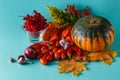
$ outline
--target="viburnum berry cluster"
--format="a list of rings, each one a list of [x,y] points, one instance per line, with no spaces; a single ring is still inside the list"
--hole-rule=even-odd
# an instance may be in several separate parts
[[[40,31],[46,28],[47,26],[47,20],[39,13],[35,10],[32,12],[34,13],[33,16],[32,16],[28,14],[22,19],[26,21],[25,22],[23,26],[23,29],[24,27],[26,31],[33,32]]]

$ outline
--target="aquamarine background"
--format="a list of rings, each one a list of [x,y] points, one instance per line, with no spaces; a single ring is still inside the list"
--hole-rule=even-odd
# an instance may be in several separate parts
[[[21,28],[21,27],[23,24],[23,22],[22,17],[17,17],[20,16],[25,16],[27,13],[32,14],[33,10],[37,10],[38,11],[48,19],[48,21],[52,20],[53,19],[49,17],[49,13],[46,7],[47,4],[51,6],[55,6],[61,9],[63,9],[65,8],[67,4],[75,5],[78,7],[77,8],[81,9],[85,8],[86,5],[89,6],[89,7],[94,15],[97,15],[105,17],[114,25],[116,34],[114,43],[110,46],[110,48],[118,52],[119,55],[120,53],[120,0],[0,0],[0,80],[119,80],[120,78],[120,57],[115,58],[113,64],[109,66],[109,65],[104,64],[101,62],[92,62],[87,64],[88,69],[87,71],[83,71],[82,74],[76,77],[72,76],[72,74],[71,73],[65,74],[61,74],[57,72],[58,66],[55,65],[55,62],[53,62],[46,66],[39,64],[39,61],[34,61],[34,64],[30,65],[20,65],[16,63],[11,63],[8,61],[8,57],[18,58],[17,57],[18,55],[23,54],[24,49],[30,45],[31,44],[29,41],[27,36]]]

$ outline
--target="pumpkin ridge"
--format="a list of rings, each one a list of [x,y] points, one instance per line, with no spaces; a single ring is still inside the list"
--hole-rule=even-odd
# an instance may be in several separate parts
[[[77,42],[78,46],[81,46],[80,40],[81,40],[80,36],[78,36],[78,38]]]
[[[74,33],[74,35],[77,35],[75,36],[74,37],[75,43],[78,44],[78,41],[77,39],[78,35],[80,32],[79,33],[77,29]],[[80,33],[79,37],[81,35]],[[78,46],[79,46],[80,45],[78,45]]]
[[[109,35],[107,32],[106,37],[107,46],[111,44],[111,40],[110,33]]]
[[[114,32],[114,28],[111,24],[110,29],[111,30]]]
[[[87,44],[89,44],[87,43],[87,37],[91,35],[88,33],[90,31],[89,29],[90,29],[90,27],[85,27],[83,28],[84,34],[82,34],[82,36],[84,38],[85,41],[84,41],[84,43],[83,43],[83,40],[81,40],[82,43],[80,43],[85,45],[81,45],[82,48],[84,48],[85,50],[87,50]],[[83,36],[84,36],[84,37]]]
[[[106,29],[107,31],[106,31],[105,36],[106,38],[105,38],[105,41],[106,41],[106,46],[105,47],[108,47],[111,43],[112,42],[112,39],[109,33],[109,31],[112,31],[114,33],[114,29],[112,28],[113,26],[111,24],[108,24],[107,28]],[[108,27],[108,26],[110,26]],[[108,34],[106,35],[106,34]],[[108,36],[107,36],[108,35]],[[110,39],[110,40],[109,40]]]
[[[97,38],[96,36],[93,40],[93,51],[96,51],[94,52],[99,51],[100,47],[99,49],[99,43],[97,39]]]
[[[92,32],[92,28],[90,28],[89,30],[90,32],[90,36],[89,34],[90,38],[91,48],[91,52],[93,52],[93,43]]]
[[[110,26],[107,30],[107,33],[106,33],[108,36],[106,36],[106,39],[105,41],[107,42],[107,46],[111,44],[112,40],[111,35],[110,36],[109,31],[112,31],[114,34],[113,28],[112,30]],[[110,42],[109,40],[110,38]],[[108,40],[107,38],[108,37]]]
[[[83,39],[82,37],[82,41],[81,46],[85,51],[86,49],[86,40],[87,40],[85,36]]]
[[[113,42],[114,38],[114,32],[110,31],[109,32],[111,39],[111,44]]]
[[[75,43],[79,45],[77,46],[80,46],[78,40],[78,35],[76,35],[75,38]]]
[[[97,39],[99,50],[100,52],[100,45],[98,37],[97,38]],[[99,36],[99,35],[98,34],[98,36]]]
[[[90,51],[90,53],[92,48],[91,47],[91,40],[90,35],[91,37],[90,28],[86,27],[87,31],[86,32],[86,50]]]
[[[92,41],[91,38],[87,37],[86,46],[87,47],[86,50],[90,52],[92,51],[92,49],[91,44],[92,46],[91,41]]]
[[[99,49],[95,51],[100,51],[100,50],[101,46],[100,48],[99,36],[101,36],[101,33],[99,31],[98,29],[97,34],[97,40]]]
[[[74,36],[75,44],[77,44],[77,39],[76,38],[78,37]]]
[[[112,31],[113,35],[115,34],[114,29],[113,27],[110,27],[110,31]]]
[[[100,45],[100,50],[103,50],[105,47],[104,41],[102,37],[100,36],[98,37]]]
[[[103,39],[104,40],[105,48],[109,45],[107,45],[106,36],[106,32],[107,32],[111,29],[107,26],[103,25],[100,26],[103,26],[99,28],[100,35]],[[104,29],[101,28],[104,27]]]
[[[95,27],[93,28],[92,28],[91,32],[92,30],[92,39],[91,37],[92,41],[92,51],[94,52],[98,50],[94,49],[94,45],[95,47],[94,43],[94,39],[99,36],[98,35],[97,33],[98,31],[96,27]]]

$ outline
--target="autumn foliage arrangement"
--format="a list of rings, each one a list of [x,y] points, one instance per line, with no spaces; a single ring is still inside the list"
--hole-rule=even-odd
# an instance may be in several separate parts
[[[85,62],[96,61],[102,61],[107,64],[111,64],[113,60],[112,59],[112,58],[117,56],[117,53],[111,50],[109,50],[105,48],[100,50],[96,50],[97,48],[96,46],[100,45],[101,40],[103,40],[102,43],[103,41],[102,45],[107,46],[103,44],[109,43],[107,45],[112,43],[114,39],[114,29],[107,19],[101,18],[99,21],[98,17],[94,17],[93,19],[93,16],[91,12],[88,7],[81,11],[76,8],[76,6],[67,5],[67,6],[64,11],[55,7],[51,7],[47,5],[47,8],[50,12],[50,16],[55,20],[48,22],[46,22],[46,20],[41,14],[36,11],[34,11],[34,15],[33,16],[27,15],[28,16],[24,17],[25,23],[23,27],[28,31],[32,32],[37,31],[44,30],[45,28],[45,31],[42,36],[43,41],[42,42],[38,42],[31,45],[25,49],[24,54],[28,59],[39,59],[41,64],[48,65],[46,64],[54,60],[58,60],[60,62],[56,63],[61,67],[57,70],[62,73],[72,72],[74,76],[80,74],[81,71],[86,70],[87,70],[87,67],[85,66]],[[101,26],[105,26],[107,28],[103,30],[109,31],[107,32],[110,34],[106,34],[105,31],[102,30]],[[92,46],[88,45],[91,44],[92,44]],[[89,19],[87,18],[90,17]],[[110,38],[111,36],[111,40]]]

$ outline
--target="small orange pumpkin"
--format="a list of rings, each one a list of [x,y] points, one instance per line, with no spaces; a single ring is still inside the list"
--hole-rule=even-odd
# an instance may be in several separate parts
[[[106,48],[113,42],[114,38],[114,28],[110,22],[106,19],[102,17],[94,16],[88,16],[83,18],[82,18],[77,21],[74,26],[72,30],[72,39],[77,46],[84,50],[91,52],[95,52],[104,50]]]

